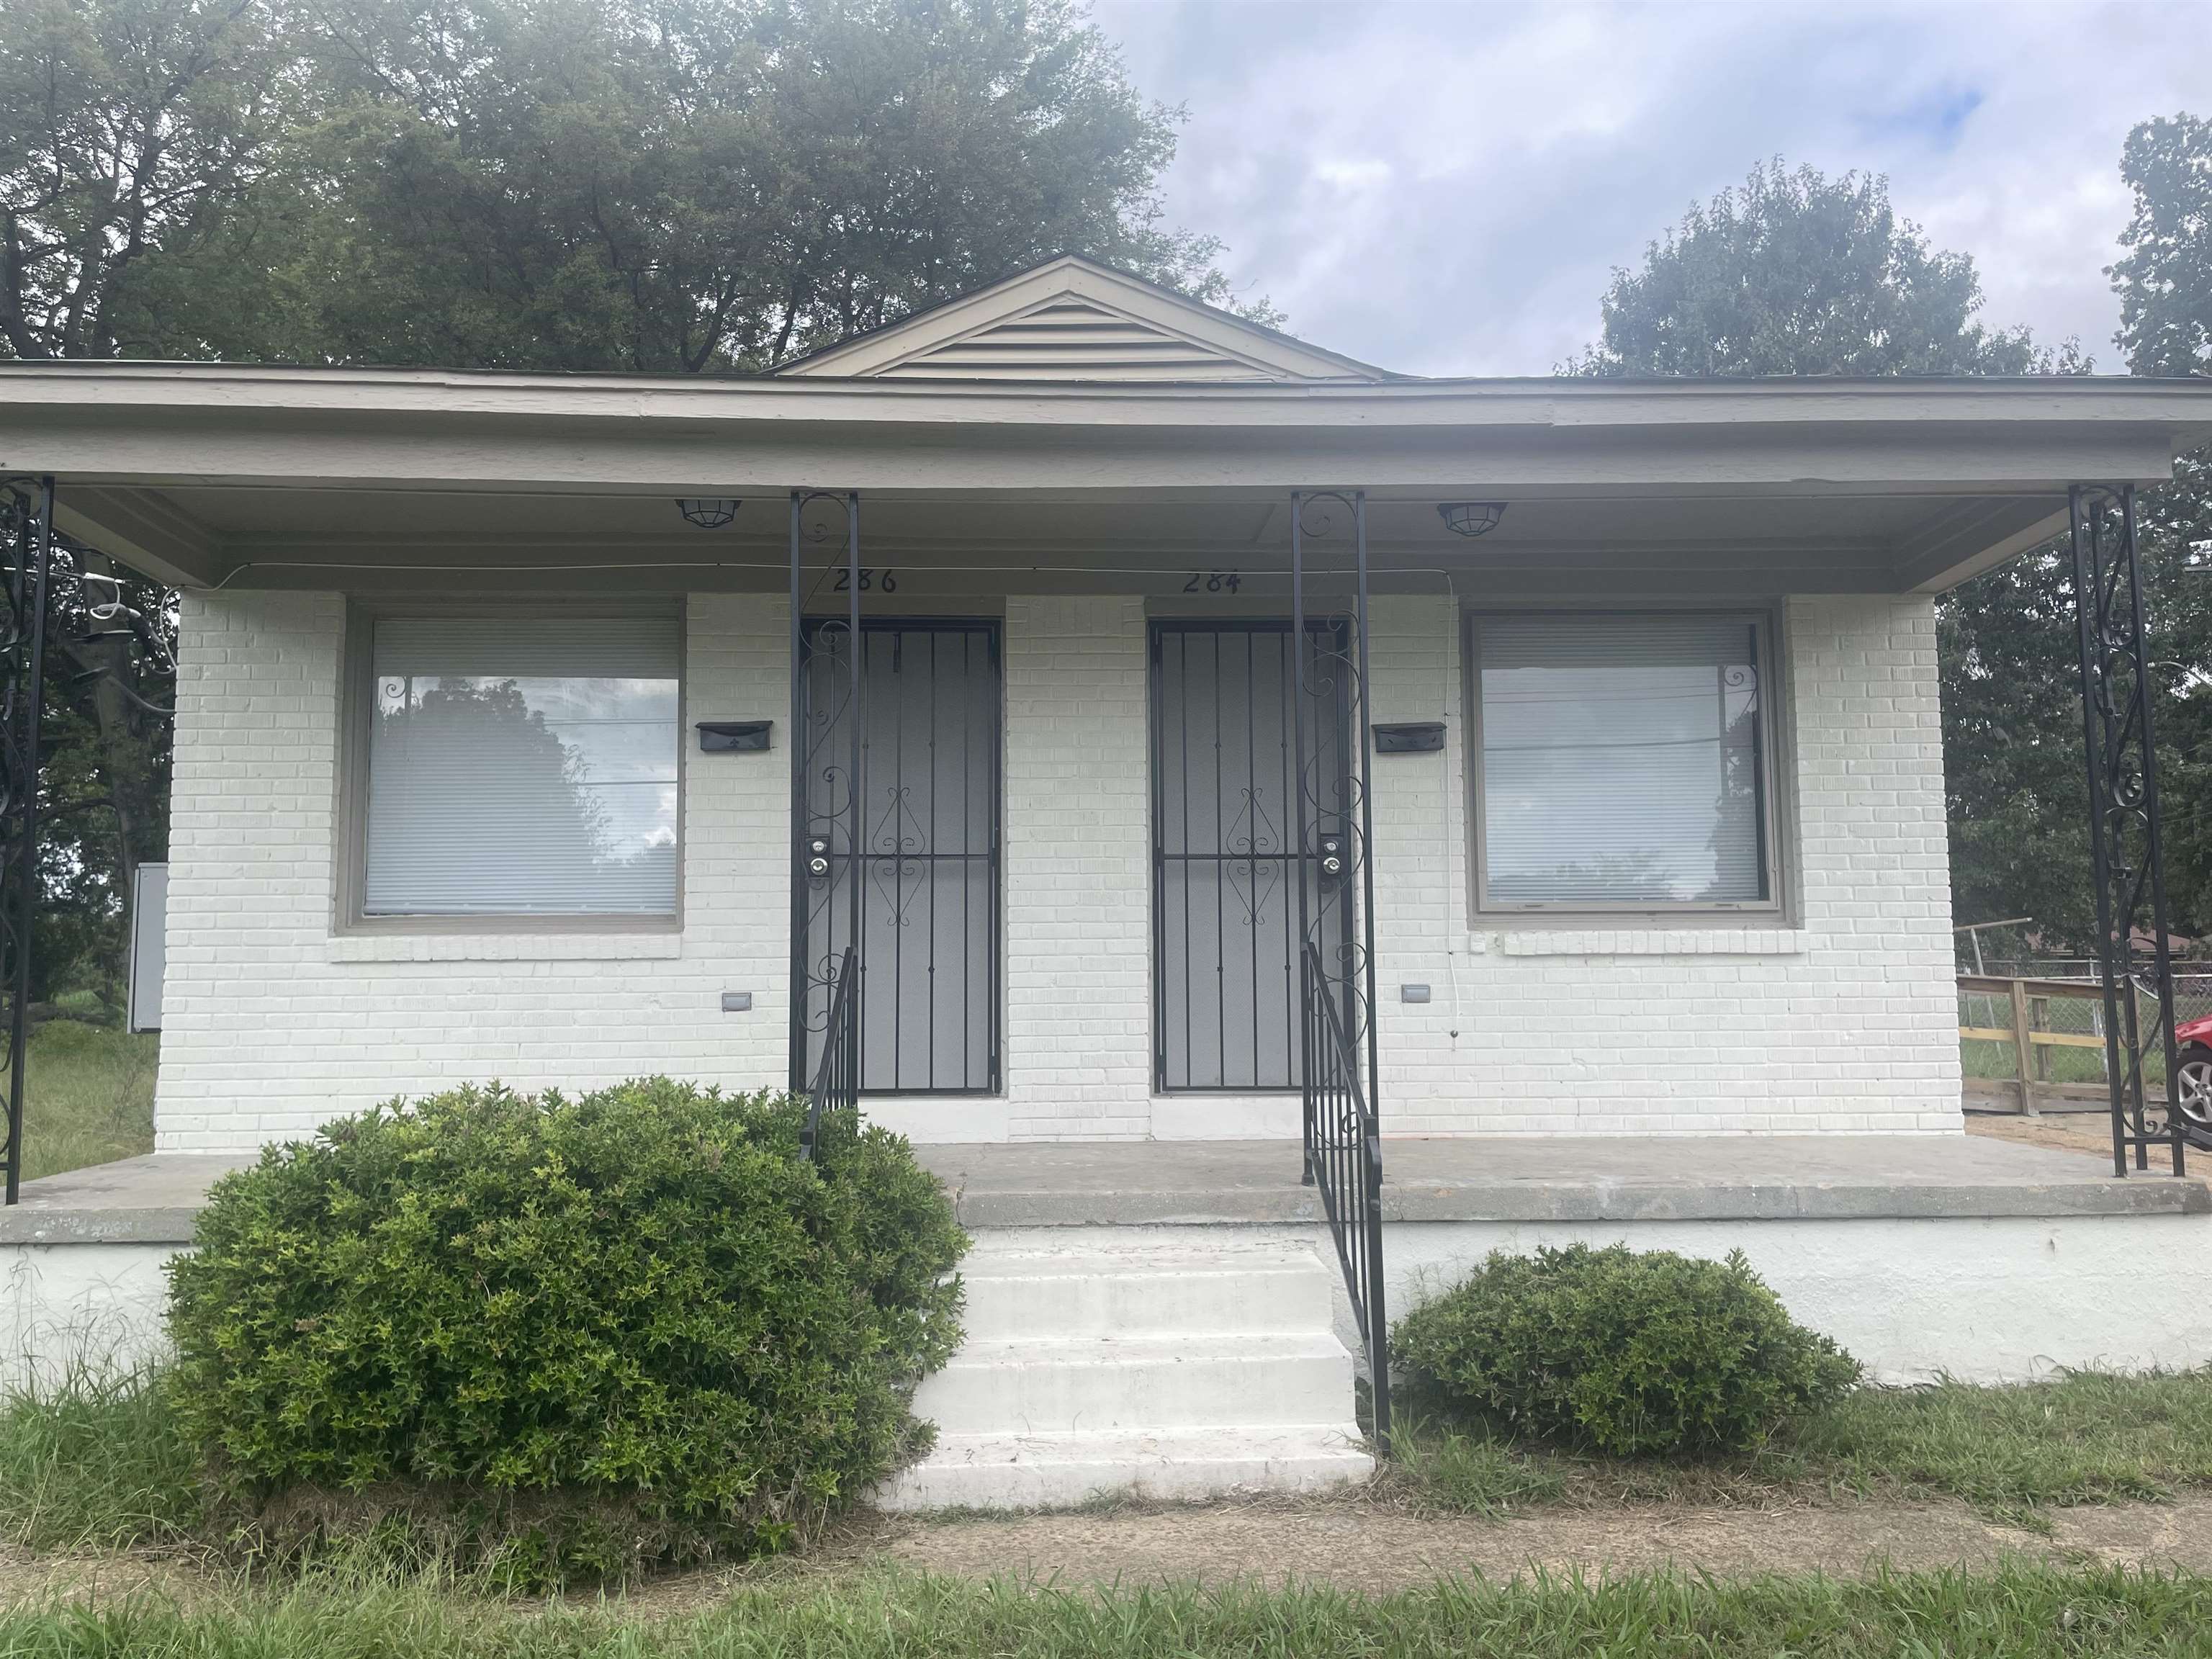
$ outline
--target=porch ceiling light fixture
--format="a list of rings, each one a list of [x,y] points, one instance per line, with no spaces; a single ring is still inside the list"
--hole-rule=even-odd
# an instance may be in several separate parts
[[[741,504],[739,500],[733,498],[679,498],[677,503],[684,519],[692,525],[702,529],[717,529],[734,520]]]
[[[1496,526],[1502,518],[1507,504],[1502,501],[1461,501],[1439,504],[1438,512],[1445,525],[1455,534],[1470,538],[1482,536]]]

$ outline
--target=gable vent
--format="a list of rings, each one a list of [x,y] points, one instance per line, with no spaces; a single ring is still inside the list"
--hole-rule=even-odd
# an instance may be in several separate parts
[[[880,377],[1135,381],[1265,381],[1280,378],[1238,358],[1079,300],[1059,301],[877,370]]]

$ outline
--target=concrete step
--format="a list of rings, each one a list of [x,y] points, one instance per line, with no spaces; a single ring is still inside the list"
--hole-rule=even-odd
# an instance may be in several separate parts
[[[1102,1494],[1128,1494],[1159,1499],[1190,1499],[1251,1492],[1306,1492],[1364,1480],[1374,1467],[1353,1423],[1028,1435],[943,1435],[927,1460],[901,1473],[877,1492],[878,1506],[891,1510],[1066,1508]]]
[[[1180,1248],[978,1253],[962,1266],[966,1289],[965,1330],[975,1340],[1186,1333],[1194,1334],[1327,1329],[1331,1323],[1334,1281],[1310,1248],[1274,1246],[1235,1250]]]
[[[948,1435],[1024,1435],[1239,1425],[1264,1426],[1349,1421],[1354,1372],[1351,1357],[1329,1328],[1305,1332],[1089,1337],[968,1341],[944,1370],[924,1382],[913,1408]]]

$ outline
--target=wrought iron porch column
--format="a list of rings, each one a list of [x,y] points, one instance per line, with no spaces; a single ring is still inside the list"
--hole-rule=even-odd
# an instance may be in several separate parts
[[[5,1084],[4,1203],[15,1204],[20,1185],[33,927],[38,907],[41,720],[46,604],[52,565],[55,481],[49,477],[9,485],[14,522],[5,594],[9,613],[0,637],[0,957],[4,958],[9,1007]]]
[[[796,489],[791,492],[789,559],[793,863],[791,901],[791,1078],[793,1089],[805,1089],[813,1079],[806,1060],[812,1005],[817,995],[823,1004],[823,1029],[840,1003],[856,1030],[865,981],[860,781],[862,758],[860,493]],[[826,544],[833,532],[829,526],[810,527],[806,511],[817,503],[834,504],[843,513],[845,618],[817,629],[811,643],[806,629],[805,546],[810,540]],[[810,657],[834,659],[841,630],[847,668],[842,707],[824,696],[810,696]],[[843,859],[849,940],[842,951],[835,941],[836,862]],[[845,765],[840,769],[833,755],[815,771],[841,716],[846,722]],[[855,980],[847,998],[837,995],[848,974]]]
[[[1372,1427],[1377,1449],[1387,1451],[1390,1422],[1388,1335],[1382,1257],[1378,1048],[1376,1024],[1369,630],[1369,574],[1363,491],[1293,493],[1291,501],[1294,738],[1298,781],[1294,800],[1301,961],[1303,1178],[1316,1188],[1365,1348],[1372,1395]],[[1339,514],[1349,520],[1352,552],[1351,605],[1325,612],[1320,635],[1309,629],[1306,541],[1329,534]]]
[[[2184,1139],[2193,1139],[2180,1108],[2154,729],[2154,688],[2148,651],[2133,486],[2075,485],[2069,492],[2070,544],[2083,706],[2092,870],[2095,890],[2098,954],[2104,993],[2106,1066],[2116,1175],[2126,1175],[2131,1150],[2136,1170],[2147,1170],[2153,1146],[2167,1147],[2174,1176],[2184,1173]],[[2147,1095],[2146,1060],[2152,1052],[2162,1057],[2164,1102],[2155,1104]],[[2151,942],[2147,963],[2134,941],[2138,929],[2148,929]],[[2145,997],[2151,999],[2154,1034],[2143,1030]]]

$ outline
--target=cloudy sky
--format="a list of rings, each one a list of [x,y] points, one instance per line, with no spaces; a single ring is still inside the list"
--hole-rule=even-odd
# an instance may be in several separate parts
[[[1613,265],[1632,264],[1686,204],[1738,179],[1761,157],[1887,173],[1894,204],[1942,247],[1972,253],[1979,265],[1991,324],[2025,323],[2051,341],[2077,335],[2104,371],[2118,372],[2118,309],[2103,274],[2130,207],[2116,167],[2129,126],[2155,113],[2212,113],[2212,0],[2153,3],[1684,4],[1528,5],[1438,0],[1339,4],[1310,0],[1097,0],[1094,11],[1147,96],[1189,106],[1178,159],[1164,183],[1172,220],[1223,236],[1239,289],[1269,296],[1304,337],[1396,370],[1438,374],[1546,374],[1595,337],[1598,298]]]

